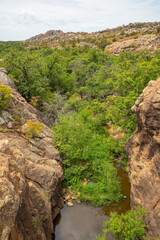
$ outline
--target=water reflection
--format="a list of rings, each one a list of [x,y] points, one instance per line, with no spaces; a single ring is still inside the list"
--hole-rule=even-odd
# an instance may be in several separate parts
[[[119,214],[124,213],[127,211],[131,209],[130,204],[130,184],[129,179],[127,174],[119,164],[115,163],[115,168],[116,166],[119,181],[121,182],[121,186],[123,198],[118,204],[111,204],[101,208],[101,210],[105,215],[109,216],[111,212],[115,211],[116,212]]]
[[[101,208],[96,208],[89,205],[84,204],[79,204],[74,201],[74,207],[70,208],[65,204],[62,210],[61,211],[61,216],[63,216],[59,222],[59,216],[56,220],[55,237],[56,240],[83,240],[81,239],[88,240],[95,239],[95,234],[102,234],[103,230],[103,221],[108,220],[109,220],[109,217],[104,215],[103,213],[100,213]]]
[[[103,234],[103,221],[109,220],[109,216],[112,211],[116,211],[119,214],[124,213],[130,209],[130,186],[127,174],[124,171],[118,164],[115,164],[116,169],[117,167],[118,177],[122,186],[122,193],[125,198],[117,204],[111,204],[107,206],[99,208],[100,207],[94,207],[90,205],[84,204],[79,204],[75,201],[73,207],[69,207],[65,204],[60,213],[57,217],[55,221],[55,235],[54,240],[95,240],[95,234]],[[113,236],[107,236],[107,240],[112,240]]]

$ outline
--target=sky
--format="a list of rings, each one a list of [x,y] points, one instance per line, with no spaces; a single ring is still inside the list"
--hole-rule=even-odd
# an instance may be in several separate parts
[[[65,32],[93,32],[128,24],[132,22],[149,22],[160,21],[160,0],[0,0],[0,41],[9,41],[24,40],[37,34],[44,33],[49,30],[61,30]]]

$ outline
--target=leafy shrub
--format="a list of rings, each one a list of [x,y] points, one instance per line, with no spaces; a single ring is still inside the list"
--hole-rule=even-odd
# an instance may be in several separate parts
[[[37,108],[35,107],[38,107],[40,99],[40,96],[34,96],[30,99],[30,103],[33,107]]]
[[[99,41],[96,42],[98,43],[96,43],[99,48],[103,50],[104,50],[104,48],[108,45],[110,45],[114,42],[112,41],[107,40],[109,39],[103,38]]]
[[[116,213],[115,212],[111,213],[111,217],[109,221],[104,222],[104,227],[105,227],[103,231],[104,233],[102,237],[98,236],[95,238],[98,240],[106,240],[106,237],[109,232],[112,232],[114,235],[114,240],[120,240],[127,239],[125,240],[145,239],[145,227],[147,227],[147,225],[145,225],[143,221],[143,217],[146,215],[146,211],[145,209],[140,207],[141,206],[138,206],[134,209],[136,210],[131,210],[124,214],[120,215],[120,216]]]
[[[0,111],[4,109],[7,109],[9,107],[11,98],[12,98],[11,95],[10,89],[5,86],[0,85]]]
[[[20,116],[19,116],[15,114],[13,115],[12,116],[14,120],[15,124],[18,124],[16,125],[20,124],[21,120]]]
[[[138,32],[132,32],[131,31],[130,36],[134,36],[138,34]]]
[[[157,29],[157,33],[160,33],[160,26],[158,26]]]
[[[117,40],[115,37],[111,40],[114,42],[118,41]]]
[[[43,128],[41,123],[34,122],[30,120],[27,120],[26,124],[25,125],[24,127],[23,125],[22,132],[26,134],[26,138],[28,138],[39,137],[41,133]]]

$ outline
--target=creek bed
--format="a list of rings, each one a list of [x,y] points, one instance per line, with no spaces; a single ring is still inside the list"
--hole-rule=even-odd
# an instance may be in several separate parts
[[[112,204],[101,207],[94,207],[88,204],[84,203],[79,204],[75,201],[73,201],[74,205],[73,207],[68,207],[66,203],[62,209],[61,209],[60,213],[55,220],[55,234],[52,240],[96,240],[95,235],[102,234],[103,232],[103,221],[109,220],[109,215],[113,210],[119,214],[124,213],[130,209],[130,185],[129,181],[128,176],[121,166],[115,162],[115,166],[117,169],[118,178],[121,183],[123,198],[120,202],[116,204]],[[106,240],[112,240],[114,236],[110,235]]]

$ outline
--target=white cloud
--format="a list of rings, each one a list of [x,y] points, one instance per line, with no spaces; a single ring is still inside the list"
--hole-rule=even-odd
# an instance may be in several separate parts
[[[123,24],[127,24],[131,22],[144,21],[159,21],[160,4],[160,0],[98,0],[66,0],[29,0],[25,1],[19,0],[6,0],[1,3],[0,14],[0,40],[22,40],[37,34],[45,32],[50,29],[60,29],[64,31],[86,31],[90,32],[118,26]]]

